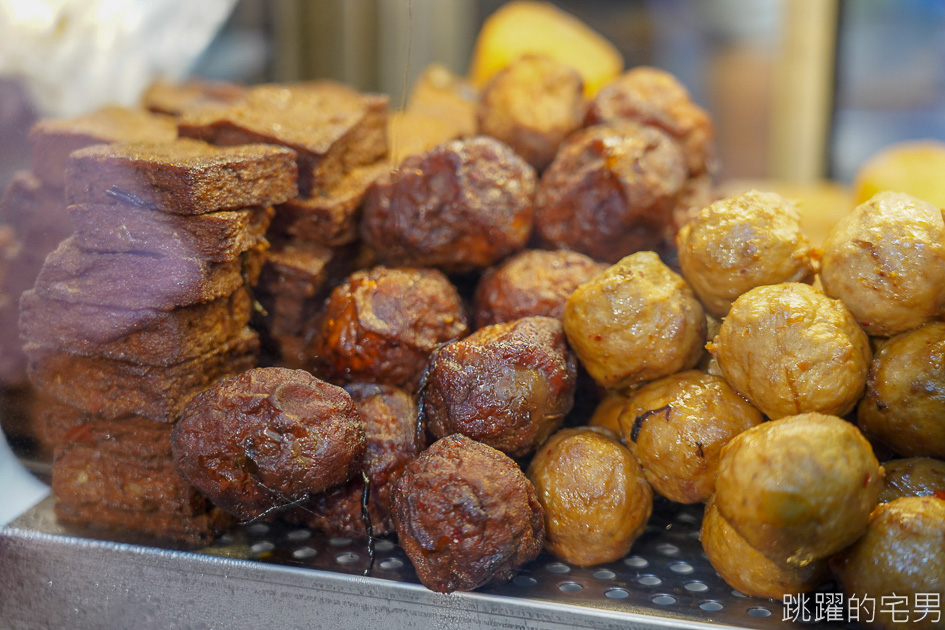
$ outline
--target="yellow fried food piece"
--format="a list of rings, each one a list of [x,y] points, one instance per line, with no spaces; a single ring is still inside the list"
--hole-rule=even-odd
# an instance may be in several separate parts
[[[475,86],[482,88],[493,75],[521,56],[527,54],[544,54],[575,68],[583,76],[585,94],[592,97],[605,84],[613,80],[623,71],[624,61],[619,51],[601,35],[573,16],[546,2],[519,0],[508,3],[487,18],[477,38],[470,67],[469,77]]]
[[[945,207],[945,181],[942,177],[942,173],[945,169],[945,143],[932,140],[921,140],[894,144],[887,147],[871,157],[858,171],[853,186],[855,204],[863,203],[879,192],[890,191],[906,193],[930,203],[939,208]]]

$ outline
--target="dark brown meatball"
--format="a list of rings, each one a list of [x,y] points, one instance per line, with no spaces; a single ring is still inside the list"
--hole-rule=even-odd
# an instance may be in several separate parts
[[[534,450],[558,428],[573,404],[577,378],[577,361],[567,346],[561,322],[553,318],[537,316],[481,328],[465,339],[443,346],[432,355],[421,387],[420,400],[421,418],[430,432],[438,437],[461,433],[515,457],[523,456]]]
[[[543,512],[534,487],[514,461],[499,451],[459,434],[440,439],[409,464],[401,478],[395,483],[392,494],[393,519],[399,542],[412,562],[419,578],[426,587],[437,592],[469,591],[494,580],[509,580],[519,566],[534,559],[541,552],[544,535]]]
[[[429,355],[438,345],[464,337],[469,331],[462,301],[455,288],[441,272],[430,269],[418,269],[375,267],[354,273],[332,291],[325,303],[310,350],[314,362],[313,371],[329,381],[343,383],[363,381],[383,383],[415,390],[418,385]]]
[[[715,154],[714,142],[715,132],[711,118],[706,112],[692,101],[685,87],[671,74],[655,68],[641,66],[629,70],[612,83],[603,87],[591,103],[586,119],[586,124],[611,123],[621,120],[631,120],[643,124],[658,127],[679,142],[683,148],[689,172],[694,176],[714,170]]]
[[[608,267],[578,252],[563,250],[525,250],[484,273],[476,287],[474,298],[473,315],[476,328],[535,315],[561,318],[566,300],[576,288]]]
[[[582,126],[586,110],[583,81],[579,72],[572,67],[545,55],[528,54],[520,57],[494,75],[482,92],[477,112],[480,132],[497,138],[508,144],[536,169],[541,170],[551,162],[561,142],[570,134]]]
[[[194,398],[186,407],[172,434],[172,446],[175,465],[184,478],[219,507],[242,519],[255,519],[276,508],[315,494],[345,481],[360,468],[365,451],[365,437],[362,422],[350,396],[342,389],[319,380],[305,371],[280,368],[257,368],[223,380]]]
[[[535,228],[539,244],[546,249],[569,249],[584,253],[596,259],[613,263],[636,251],[653,249],[662,242],[673,221],[673,210],[686,179],[686,165],[680,146],[659,129],[630,123],[598,125],[573,134],[561,146],[555,159],[542,176],[535,202]]]
[[[391,488],[406,467],[426,446],[425,435],[417,429],[417,408],[412,396],[402,389],[380,384],[355,383],[344,387],[351,396],[363,422],[367,445],[363,469],[369,480],[368,507],[373,536],[393,532],[389,509]],[[330,536],[361,537],[367,535],[362,513],[363,479],[356,475],[347,482],[319,494],[300,509],[291,514],[289,520],[303,523]]]
[[[521,249],[529,237],[533,223],[533,198],[536,181],[535,170],[503,142],[485,136],[447,142],[425,153],[407,157],[396,170],[378,179],[368,194],[364,206],[361,230],[364,241],[373,248],[382,264],[401,266],[436,267],[453,273],[484,268]]]

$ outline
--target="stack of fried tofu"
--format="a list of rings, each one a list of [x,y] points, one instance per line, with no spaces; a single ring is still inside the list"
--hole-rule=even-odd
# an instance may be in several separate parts
[[[21,351],[17,332],[18,300],[22,292],[32,287],[47,255],[72,232],[64,195],[66,161],[71,152],[88,146],[117,142],[166,142],[177,138],[176,125],[171,117],[155,115],[145,110],[108,106],[77,117],[40,120],[31,127],[28,135],[31,168],[15,174],[0,199],[0,221],[5,239],[0,245],[1,264],[4,270],[0,284],[0,386],[6,395],[14,395],[23,406],[17,413],[8,406],[3,417],[4,428],[9,434],[38,441],[42,438],[33,423],[30,405],[32,398],[26,375],[26,357]]]
[[[57,514],[61,521],[100,525],[196,543],[211,539],[229,521],[177,475],[172,462],[169,433],[188,401],[221,378],[247,370],[257,364],[259,340],[249,324],[253,309],[252,287],[257,281],[268,245],[265,235],[274,206],[298,195],[296,153],[282,147],[259,144],[224,148],[184,138],[165,143],[113,144],[87,148],[70,154],[64,188],[75,232],[47,257],[34,286],[21,297],[20,327],[31,381],[44,398],[40,421],[56,449],[51,476]]]
[[[310,366],[305,347],[312,328],[312,321],[331,287],[365,261],[358,244],[361,202],[373,181],[391,168],[387,159],[388,97],[363,93],[332,81],[317,81],[287,85],[262,85],[250,88],[243,97],[227,107],[207,108],[183,113],[179,123],[179,135],[223,146],[262,142],[289,147],[299,155],[299,195],[276,206],[276,214],[269,235],[273,247],[261,276],[258,294],[266,315],[257,320],[271,363],[303,369]]]

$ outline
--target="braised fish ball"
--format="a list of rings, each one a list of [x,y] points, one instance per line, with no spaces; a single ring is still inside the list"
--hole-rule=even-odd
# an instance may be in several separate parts
[[[410,463],[394,486],[391,499],[394,526],[400,543],[413,565],[421,582],[431,590],[444,593],[472,590],[494,580],[508,580],[521,565],[536,558],[542,549],[544,534],[543,512],[532,484],[514,461],[499,451],[461,435],[452,435],[437,441]]]
[[[826,294],[842,300],[870,336],[891,336],[945,315],[945,211],[903,193],[883,192],[877,194],[838,222],[828,235],[823,245],[821,280]]]
[[[631,394],[620,415],[620,424],[625,443],[639,462],[650,485],[662,496],[679,503],[694,503],[707,500],[714,491],[719,458],[722,447],[738,434],[762,422],[762,414],[734,391],[723,378],[694,370],[687,370],[643,385]]]
[[[871,355],[868,338],[841,301],[830,299],[811,286],[798,282],[752,288],[735,301],[709,348],[728,383],[771,419],[813,411],[842,416],[852,410],[864,392]]]
[[[814,275],[810,243],[800,230],[800,216],[793,203],[777,194],[751,191],[723,199],[704,208],[678,232],[676,239],[679,263],[684,277],[699,297],[708,312],[720,317],[725,315],[736,298],[753,287],[784,282],[812,282]]]
[[[935,496],[945,500],[945,461],[927,457],[913,457],[915,458],[894,459],[883,462],[883,467],[885,472],[883,489],[880,494],[880,502],[888,502],[900,497],[909,496]]]
[[[721,514],[750,545],[777,563],[800,566],[825,558],[854,542],[865,530],[882,486],[882,471],[868,442],[854,425],[838,417],[815,413],[807,413],[760,424],[736,436],[723,448],[716,480],[715,502]]]
[[[643,531],[652,511],[653,494],[632,454],[604,430],[583,427],[558,431],[537,451],[528,468],[527,475],[534,485],[545,515],[545,548],[554,555],[572,564],[586,566],[613,561],[625,556]]]
[[[655,379],[692,367],[699,361],[706,338],[706,321],[702,307],[682,277],[671,270],[652,252],[639,252],[627,257],[576,289],[567,300],[563,316],[563,322],[568,341],[591,377],[603,387],[620,388]]]
[[[868,377],[866,394],[857,407],[857,423],[867,436],[884,444],[903,457],[928,456],[945,459],[945,323],[933,322],[891,338],[878,351],[872,361]]]

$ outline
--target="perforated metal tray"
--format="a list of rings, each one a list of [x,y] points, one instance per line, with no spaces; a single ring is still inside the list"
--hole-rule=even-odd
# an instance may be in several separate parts
[[[545,554],[523,568],[511,582],[487,586],[471,593],[438,594],[421,587],[404,552],[389,538],[378,539],[372,569],[364,541],[324,537],[319,533],[280,524],[240,526],[206,549],[185,550],[142,539],[103,537],[102,532],[64,527],[53,518],[51,498],[0,530],[0,626],[16,628],[372,628],[506,628],[557,629],[581,627],[635,629],[676,628],[797,628],[798,621],[784,620],[782,602],[746,597],[727,586],[708,564],[698,539],[702,506],[681,506],[659,500],[647,529],[626,559],[589,568],[572,567]],[[813,623],[804,627],[835,630],[854,627],[837,623]]]

